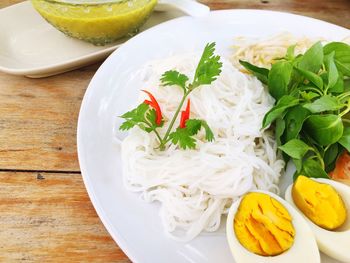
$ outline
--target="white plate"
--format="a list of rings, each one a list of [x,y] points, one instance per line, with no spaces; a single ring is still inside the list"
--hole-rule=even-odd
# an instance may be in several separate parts
[[[104,59],[118,47],[128,39],[126,38],[105,46],[95,46],[89,43],[66,36],[48,23],[37,13],[28,0],[24,2],[0,10],[0,71],[17,75],[24,75],[35,78],[44,77],[64,72],[84,66],[100,60]],[[142,31],[160,23],[184,15],[178,11],[168,12],[154,12],[146,23],[139,31]]]
[[[157,26],[142,33],[130,40],[109,57],[96,73],[91,82],[85,95],[81,108],[78,124],[78,152],[81,169],[85,184],[93,204],[102,221],[113,238],[133,262],[153,263],[160,262],[222,262],[233,262],[223,230],[213,234],[203,234],[189,243],[179,243],[167,237],[163,230],[158,213],[158,204],[148,204],[140,200],[138,194],[127,192],[123,186],[121,170],[120,149],[113,141],[115,129],[114,125],[118,115],[126,111],[135,101],[139,89],[143,88],[139,80],[132,77],[134,72],[149,60],[189,51],[202,50],[205,44],[210,41],[216,41],[218,54],[225,56],[230,56],[230,47],[235,36],[261,37],[267,36],[284,31],[288,31],[296,35],[319,36],[334,40],[339,40],[350,34],[347,29],[321,21],[301,16],[278,12],[251,10],[228,10],[211,12],[209,16],[201,18],[182,17]],[[328,258],[323,257],[323,262],[336,262]]]

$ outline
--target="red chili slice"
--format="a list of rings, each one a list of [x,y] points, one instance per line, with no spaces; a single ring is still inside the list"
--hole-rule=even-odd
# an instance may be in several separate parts
[[[162,120],[162,113],[159,105],[157,101],[153,95],[148,91],[144,90],[141,91],[145,92],[150,98],[150,100],[146,100],[143,102],[149,105],[155,109],[156,113],[156,124],[159,126],[161,124]]]
[[[189,118],[190,112],[190,99],[188,99],[187,106],[186,105],[186,110],[181,112],[180,127],[181,128],[185,128],[186,126],[186,122]]]

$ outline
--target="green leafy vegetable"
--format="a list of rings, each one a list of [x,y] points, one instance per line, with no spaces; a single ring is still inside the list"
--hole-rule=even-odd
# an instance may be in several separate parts
[[[146,103],[141,103],[138,107],[128,112],[127,112],[121,116],[123,118],[127,120],[120,126],[120,130],[128,130],[132,128],[136,125],[147,124],[147,122],[145,114],[149,109],[149,105],[145,104]]]
[[[184,149],[188,148],[190,149],[194,149],[196,145],[195,140],[192,136],[197,134],[202,127],[205,129],[205,136],[207,141],[211,141],[215,138],[211,130],[205,121],[197,119],[190,119],[186,121],[186,127],[184,128],[177,128],[175,132],[170,133],[169,137],[174,145],[178,143],[181,148]]]
[[[295,159],[302,159],[305,155],[311,148],[305,143],[302,141],[298,139],[292,139],[282,146],[279,147],[279,150],[280,149],[291,157]]]
[[[312,115],[305,121],[304,126],[306,131],[318,144],[322,146],[326,146],[335,143],[342,137],[343,131],[343,124],[340,116],[332,114],[325,115]]]
[[[295,107],[290,108],[286,114],[284,119],[286,124],[286,129],[284,135],[284,142],[287,142],[293,139],[297,138],[302,128],[303,124],[306,119],[310,114],[308,110],[304,108],[300,105],[293,106]]]
[[[290,81],[293,67],[291,63],[287,61],[280,61],[272,65],[270,72],[269,70],[268,81],[268,85],[270,94],[277,100],[279,99],[288,93],[288,85]]]
[[[323,63],[323,55],[324,57],[323,51],[323,47],[321,43],[317,42],[309,49],[308,49],[302,57],[298,66],[300,69],[313,72],[314,73],[318,73]]]
[[[322,90],[323,86],[323,82],[322,78],[318,75],[314,73],[311,71],[301,69],[302,68],[294,68],[304,77],[311,82],[318,88]]]
[[[345,127],[341,138],[340,138],[338,142],[349,152],[350,152],[350,127]]]
[[[329,177],[327,173],[325,171],[321,164],[313,159],[306,159],[303,163],[301,172],[299,173],[308,177],[320,178],[324,178],[329,179]]]
[[[326,111],[335,111],[341,109],[344,105],[340,103],[338,99],[336,97],[328,95],[325,95],[310,103],[306,103],[303,107],[307,109],[312,113],[318,113]]]
[[[211,84],[211,83],[217,79],[221,72],[222,63],[220,61],[220,56],[216,55],[214,55],[215,47],[215,43],[213,42],[214,43],[209,43],[206,45],[196,70],[193,83],[192,84],[191,89],[193,89],[201,85]]]
[[[298,104],[299,103],[299,99],[293,97],[288,95],[285,96],[284,96],[278,101],[277,105],[273,107],[270,111],[265,114],[263,121],[263,128],[265,128],[269,125],[275,120],[279,117],[283,116],[282,115],[287,109],[292,107]]]
[[[327,172],[334,168],[337,157],[341,154],[344,148],[350,152],[350,45],[339,42],[332,42],[324,46],[318,41],[303,54],[295,55],[295,46],[290,46],[287,50],[285,57],[272,60],[277,62],[271,65],[271,70],[260,68],[246,62],[240,63],[257,76],[267,86],[270,93],[276,100],[275,105],[265,114],[261,128],[274,127],[277,143],[286,160],[292,159],[297,169],[294,178],[301,174],[312,177],[328,178]]]
[[[166,71],[162,76],[160,80],[164,86],[176,85],[180,87],[185,90],[186,88],[186,82],[189,80],[187,76],[176,71],[172,70],[168,71]]]
[[[259,79],[262,83],[266,84],[268,83],[268,79],[269,71],[268,69],[255,66],[246,61],[239,60],[240,64],[243,66]]]
[[[324,46],[324,47],[323,51],[325,55],[330,54],[334,51],[334,61],[339,71],[340,71],[346,76],[350,77],[350,47],[348,44],[340,42],[333,42]]]
[[[327,89],[332,88],[337,82],[339,77],[338,70],[335,64],[334,57],[334,50],[333,52],[325,56],[325,65],[328,72],[327,76],[328,78]]]

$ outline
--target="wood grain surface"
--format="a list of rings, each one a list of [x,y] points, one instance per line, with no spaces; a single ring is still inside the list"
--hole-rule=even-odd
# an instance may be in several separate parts
[[[106,232],[95,212],[84,187],[80,174],[60,173],[28,173],[0,172],[0,262],[7,262],[21,261],[30,262],[128,262],[127,258],[116,246],[114,242]]]
[[[130,262],[110,237],[97,216],[85,190],[80,173],[76,150],[76,124],[82,98],[90,80],[100,64],[94,65],[56,76],[42,79],[32,79],[0,73],[0,243],[0,262]],[[323,1],[315,0],[240,0],[201,0],[213,9],[246,8],[279,10],[314,17],[350,28],[350,0]],[[22,0],[0,0],[0,9],[20,2]]]

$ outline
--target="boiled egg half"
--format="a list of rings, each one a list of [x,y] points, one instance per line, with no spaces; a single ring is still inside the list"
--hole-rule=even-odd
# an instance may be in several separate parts
[[[311,229],[302,216],[287,202],[275,194],[264,191],[255,191],[248,193],[235,202],[230,208],[227,220],[226,228],[227,238],[233,257],[237,263],[281,263],[279,262],[287,263],[304,262],[313,263],[320,262],[320,256],[316,241]]]
[[[341,183],[329,179],[313,178],[308,178],[304,176],[299,176],[292,186],[288,187],[285,194],[285,199],[296,209],[302,214],[314,233],[319,249],[324,253],[338,260],[345,262],[350,262],[350,187]]]

